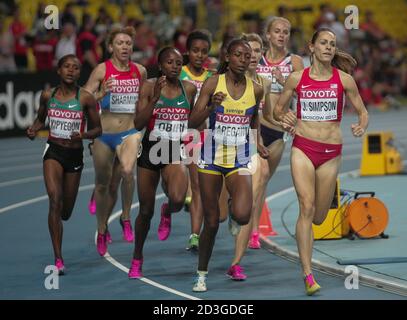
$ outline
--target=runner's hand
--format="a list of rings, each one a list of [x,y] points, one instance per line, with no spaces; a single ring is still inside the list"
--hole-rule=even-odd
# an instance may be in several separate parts
[[[162,89],[166,86],[167,82],[166,81],[166,76],[160,76],[155,83],[154,88],[153,99],[157,101],[160,97]]]
[[[269,157],[270,153],[268,149],[262,144],[258,144],[257,149],[259,154],[262,158],[267,159]]]
[[[221,104],[225,99],[227,96],[228,95],[222,92],[217,92],[212,96],[210,106],[209,106],[212,110],[217,106],[221,105]]]
[[[34,140],[36,136],[36,131],[34,130],[33,129],[31,125],[29,128],[28,126],[26,133],[27,137],[31,140]]]
[[[358,124],[352,124],[351,127],[352,134],[356,137],[361,137],[365,133],[365,129],[361,126]]]
[[[76,141],[80,141],[82,140],[82,136],[81,133],[77,132],[73,132],[70,137],[71,141],[75,142]]]

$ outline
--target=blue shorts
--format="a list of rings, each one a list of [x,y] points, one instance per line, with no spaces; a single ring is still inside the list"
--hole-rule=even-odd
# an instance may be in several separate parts
[[[101,133],[103,134],[96,139],[98,139],[105,144],[110,147],[112,151],[116,151],[116,147],[122,143],[128,136],[138,133],[139,131],[133,128],[129,130],[118,133]]]
[[[240,165],[240,164],[234,167],[230,168],[223,167],[212,164],[205,164],[201,162],[202,163],[198,163],[198,172],[205,173],[205,174],[222,175],[226,178],[227,177],[231,175],[240,171],[245,171],[247,175],[248,174],[250,173],[249,167],[248,169],[249,164],[244,165]]]

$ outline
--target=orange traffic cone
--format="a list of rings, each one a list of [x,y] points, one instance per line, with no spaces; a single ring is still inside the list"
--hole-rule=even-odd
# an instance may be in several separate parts
[[[271,212],[266,202],[264,202],[264,203],[259,223],[259,229],[260,233],[264,236],[274,236],[278,235],[278,233],[274,231],[272,226],[271,219]]]

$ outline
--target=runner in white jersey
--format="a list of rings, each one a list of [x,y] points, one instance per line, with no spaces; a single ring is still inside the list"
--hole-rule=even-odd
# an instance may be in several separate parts
[[[254,197],[253,210],[252,214],[253,218],[252,233],[250,237],[249,247],[253,249],[259,249],[260,247],[258,226],[266,194],[265,193],[266,188],[280,161],[284,150],[285,142],[283,130],[277,121],[272,117],[273,109],[282,91],[283,86],[287,77],[294,71],[302,70],[304,68],[302,58],[296,55],[289,53],[287,48],[289,43],[291,25],[287,19],[279,17],[273,17],[268,21],[265,31],[269,49],[265,53],[261,58],[257,70],[257,74],[271,82],[270,90],[270,94],[266,96],[268,103],[264,107],[260,115],[260,129],[264,145],[270,150],[270,157],[267,159],[258,158],[258,166],[256,171],[253,176],[253,187]]]
[[[108,48],[112,55],[111,59],[98,65],[92,73],[84,88],[95,94],[101,106],[101,119],[103,132],[101,137],[95,140],[93,151],[93,155],[95,170],[95,187],[96,213],[98,225],[97,250],[102,257],[107,251],[107,244],[110,236],[107,230],[107,222],[114,205],[113,198],[109,192],[112,176],[113,165],[116,155],[121,165],[123,214],[120,220],[126,240],[130,242],[133,240],[133,233],[131,229],[130,210],[135,187],[134,174],[134,169],[142,134],[134,128],[135,109],[141,84],[146,78],[146,71],[144,67],[129,60],[133,49],[133,41],[135,32],[133,27],[112,30],[108,38]]]

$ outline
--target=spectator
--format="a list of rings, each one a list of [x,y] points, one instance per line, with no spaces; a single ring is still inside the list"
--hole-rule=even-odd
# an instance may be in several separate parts
[[[365,14],[365,22],[361,24],[360,28],[366,32],[366,40],[369,42],[375,42],[384,39],[386,35],[385,33],[380,27],[374,20],[374,15],[372,11],[368,10],[367,10]]]
[[[197,21],[197,14],[198,4],[198,0],[182,0],[183,4],[184,12],[185,16],[186,16],[192,19],[192,25],[193,23],[192,29],[195,28]]]
[[[178,49],[182,55],[183,54],[187,52],[186,44],[187,38],[190,32],[192,31],[193,27],[193,22],[191,18],[187,16],[184,16],[181,20],[180,24],[175,33],[173,39],[174,43],[174,47]]]
[[[347,51],[349,46],[349,38],[348,31],[347,31],[342,23],[338,21],[336,15],[333,13],[328,11],[324,14],[323,19],[324,22],[320,25],[320,28],[328,28],[332,30],[336,35],[336,39],[337,47],[342,50]]]
[[[207,10],[207,28],[211,33],[214,38],[219,31],[220,29],[220,20],[223,13],[223,4],[222,0],[205,0],[205,6]]]
[[[76,27],[78,26],[77,21],[75,16],[73,12],[73,8],[74,4],[73,2],[68,2],[65,7],[63,12],[62,12],[60,24],[63,25],[69,22],[70,23],[71,23]]]
[[[10,26],[10,30],[13,36],[14,40],[14,58],[16,65],[19,70],[26,70],[28,65],[28,61],[27,56],[28,47],[26,39],[26,35],[27,31],[25,26],[20,19],[20,12],[18,7],[14,13],[13,21]]]
[[[35,38],[32,46],[33,52],[36,62],[36,70],[39,71],[52,70],[53,68],[55,49],[58,39],[55,34],[55,30],[53,30],[38,32]]]
[[[99,56],[97,52],[98,39],[94,33],[94,21],[92,17],[88,14],[84,14],[82,20],[82,25],[81,30],[77,38],[76,45],[76,50],[77,56],[82,64],[80,80],[79,81],[80,84],[84,83],[88,78],[93,69],[96,67],[99,61]]]
[[[158,41],[154,33],[150,28],[148,24],[144,22],[141,22],[135,26],[136,32],[135,40],[135,44],[131,60],[141,64],[146,67],[148,71],[157,65],[157,61],[156,52],[158,44]]]
[[[76,32],[75,27],[72,23],[68,22],[69,23],[65,23],[62,27],[62,32],[59,40],[56,46],[55,55],[55,60],[54,65],[56,65],[56,62],[64,56],[68,54],[76,54]]]
[[[145,16],[145,21],[150,27],[154,32],[158,38],[160,44],[168,44],[172,39],[175,32],[175,28],[174,24],[168,14],[163,11],[160,0],[151,0],[149,3],[149,12]]]
[[[14,47],[14,41],[13,37],[11,33],[5,26],[4,19],[0,19],[0,72],[16,72],[16,67],[13,53]]]

